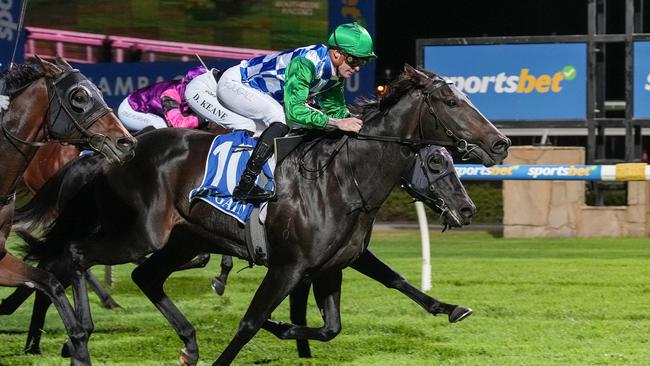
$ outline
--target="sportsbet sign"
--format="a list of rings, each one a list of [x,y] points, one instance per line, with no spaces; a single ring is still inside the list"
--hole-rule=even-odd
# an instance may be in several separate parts
[[[586,120],[586,86],[587,46],[581,42],[573,44],[517,44],[495,45],[437,45],[424,47],[424,67],[453,81],[458,88],[468,95],[474,104],[491,120]]]
[[[633,114],[635,119],[646,119],[650,118],[650,41],[636,41],[633,49],[634,55],[633,108]]]

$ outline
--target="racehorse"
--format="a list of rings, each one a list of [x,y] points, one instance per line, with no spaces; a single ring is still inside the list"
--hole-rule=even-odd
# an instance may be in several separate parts
[[[25,64],[13,66],[2,74],[5,90],[0,92],[10,97],[9,109],[0,116],[0,126],[2,133],[0,140],[0,150],[2,173],[0,177],[0,286],[28,287],[40,290],[52,300],[60,314],[71,341],[73,364],[89,364],[90,360],[86,346],[87,335],[75,317],[74,312],[67,299],[63,288],[51,274],[28,265],[7,252],[6,243],[12,225],[14,208],[16,183],[40,146],[50,142],[63,142],[77,145],[97,151],[110,163],[123,163],[133,156],[135,141],[104,102],[98,89],[76,70],[64,61],[57,59],[55,64],[44,61],[37,57]]]
[[[271,250],[267,273],[256,293],[235,337],[214,364],[229,364],[243,346],[263,326],[282,338],[313,338],[328,341],[340,331],[339,304],[341,269],[361,260],[357,268],[371,277],[396,287],[434,314],[443,313],[454,316],[455,306],[442,303],[394,281],[398,275],[367,251],[373,221],[377,211],[406,168],[413,163],[418,147],[438,142],[453,146],[467,155],[479,156],[488,166],[500,162],[506,155],[510,143],[453,85],[437,75],[407,66],[399,79],[391,85],[389,94],[379,101],[366,102],[360,110],[366,123],[359,135],[335,133],[310,137],[290,154],[276,170],[278,201],[269,203],[266,228]],[[119,167],[92,169],[96,174],[71,197],[38,248],[32,247],[32,254],[57,266],[74,268],[73,286],[83,286],[83,270],[95,264],[113,264],[136,260],[149,253],[154,253],[133,271],[132,278],[169,321],[185,344],[180,356],[181,364],[197,364],[198,352],[194,329],[164,293],[162,286],[168,275],[200,253],[209,252],[248,258],[243,228],[235,219],[224,215],[202,202],[189,203],[187,196],[201,181],[206,156],[214,136],[191,130],[159,130],[141,136],[135,159]],[[272,311],[304,278],[313,281],[317,301],[327,323],[324,329],[278,325],[267,321]],[[458,214],[445,216],[450,224],[461,225],[473,211],[460,209]],[[87,300],[75,303],[81,321],[91,321]],[[67,171],[72,172],[84,159],[62,171],[60,182]],[[89,332],[93,325],[84,323]]]
[[[73,364],[89,364],[90,360],[86,346],[87,334],[78,321],[61,285],[50,273],[30,266],[13,256],[5,247],[13,219],[16,183],[40,146],[52,142],[70,143],[97,151],[111,163],[122,163],[133,157],[135,141],[108,107],[101,96],[101,92],[80,73],[60,58],[53,64],[37,57],[24,64],[15,66],[2,73],[3,88],[2,93],[10,97],[9,109],[0,116],[0,126],[2,133],[0,140],[0,150],[2,173],[0,177],[0,286],[28,287],[40,290],[52,300],[59,313],[70,338]]]

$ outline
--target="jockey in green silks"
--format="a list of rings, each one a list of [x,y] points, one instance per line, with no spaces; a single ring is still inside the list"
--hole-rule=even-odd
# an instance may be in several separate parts
[[[237,201],[259,203],[271,197],[272,193],[264,190],[255,183],[265,162],[273,155],[273,139],[286,135],[291,127],[318,128],[333,127],[344,131],[359,132],[364,122],[350,115],[345,103],[344,92],[344,80],[349,78],[371,59],[376,58],[373,48],[373,41],[367,30],[357,23],[340,24],[330,36],[327,45],[319,44],[252,58],[226,70],[217,83],[212,72],[208,72],[190,81],[185,92],[185,98],[192,109],[201,116],[231,129],[244,129],[254,133],[262,131],[239,183],[233,193],[233,199]],[[307,104],[312,99],[319,105],[321,110],[314,109]]]

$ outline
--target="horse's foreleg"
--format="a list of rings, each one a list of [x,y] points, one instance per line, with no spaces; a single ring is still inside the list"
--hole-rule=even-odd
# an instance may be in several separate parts
[[[74,312],[65,294],[64,288],[56,279],[53,275],[47,272],[30,266],[21,261],[7,252],[0,260],[0,285],[5,286],[23,286],[32,287],[41,291],[50,298],[60,315],[72,343],[73,347],[72,363],[76,365],[90,365],[90,359],[87,348],[87,336],[83,329],[76,320]]]
[[[81,325],[86,333],[88,338],[90,337],[94,329],[94,325],[92,319],[86,284],[86,269],[78,267],[73,270],[71,285],[73,290],[73,298],[75,306],[75,312],[77,320]],[[66,349],[67,344],[62,351],[63,356],[67,354],[68,349]]]
[[[165,293],[163,287],[164,283],[171,273],[177,270],[179,266],[187,262],[192,259],[195,253],[188,251],[176,250],[168,246],[164,246],[160,251],[154,253],[136,268],[132,273],[132,279],[141,290],[163,315],[174,329],[185,346],[181,351],[179,358],[181,365],[196,365],[199,355],[199,351],[194,327],[183,315]]]
[[[317,328],[311,328],[304,326],[291,324],[279,323],[268,320],[264,323],[264,328],[278,337],[282,339],[312,339],[322,341],[329,341],[338,335],[341,329],[340,314],[340,301],[341,281],[342,277],[341,270],[321,277],[314,281],[314,295],[323,317],[324,323],[323,327]]]
[[[271,314],[293,289],[304,275],[303,270],[294,266],[284,267],[271,266],[255,294],[249,306],[247,311],[240,322],[239,327],[234,337],[227,347],[212,366],[219,366],[230,365],[243,346],[248,343],[259,330],[265,321],[269,318]]]
[[[412,285],[398,273],[384,263],[367,249],[350,267],[375,280],[381,283],[386,287],[396,289],[407,296],[418,304],[431,314],[436,315],[442,313],[448,315],[449,323],[457,322],[472,314],[472,310],[464,307],[445,303],[429,296]]]
[[[34,288],[24,287],[19,287],[11,294],[0,302],[0,315],[9,315],[14,313],[31,295],[34,291]]]
[[[35,296],[27,339],[24,351],[28,354],[41,354],[40,343],[47,312],[51,302],[47,296],[40,292],[37,292]]]
[[[219,276],[213,278],[211,286],[214,291],[219,295],[223,295],[227,281],[228,276],[233,267],[233,262],[232,257],[227,255],[223,255],[222,258],[220,268],[221,266],[221,272]]]
[[[307,280],[304,280],[298,284],[290,294],[290,319],[293,324],[298,325],[307,326],[307,321],[306,316],[308,301],[309,291],[311,287],[311,282]],[[311,353],[308,339],[297,339],[296,342],[299,357],[306,358],[311,357]]]
[[[32,354],[41,354],[40,343],[43,332],[47,311],[52,303],[44,293],[36,292],[32,313],[25,349],[25,353]],[[54,275],[61,285],[66,289],[70,284],[70,273],[65,270],[69,267],[55,265],[55,262],[47,261],[43,261],[39,264],[39,268],[46,270]],[[69,349],[65,355],[69,357],[75,349]]]
[[[107,309],[113,309],[121,307],[112,297],[108,291],[103,287],[97,278],[89,268],[86,272],[86,279],[93,291],[98,296],[103,307]]]

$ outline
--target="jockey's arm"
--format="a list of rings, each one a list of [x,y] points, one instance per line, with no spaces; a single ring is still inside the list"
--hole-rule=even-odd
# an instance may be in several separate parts
[[[170,88],[161,94],[161,100],[163,108],[165,120],[170,127],[179,128],[198,128],[199,124],[199,120],[197,116],[193,115],[183,115],[180,107],[182,103],[182,98],[175,88]]]
[[[284,108],[286,116],[288,122],[306,127],[311,127],[322,128],[328,125],[330,116],[307,105],[309,94],[310,85],[314,78],[315,70],[313,63],[304,57],[297,57],[290,62],[285,71],[284,98]]]

